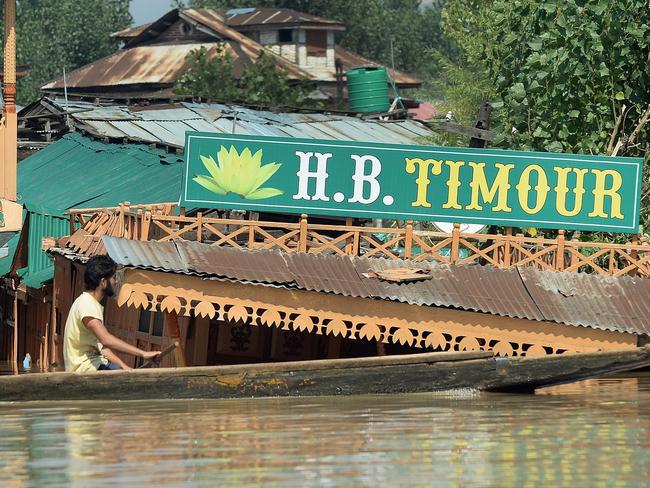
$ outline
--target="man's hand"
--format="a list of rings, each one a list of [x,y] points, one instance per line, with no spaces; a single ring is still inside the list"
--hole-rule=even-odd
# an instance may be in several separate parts
[[[159,351],[142,351],[141,356],[144,360],[150,360],[148,359],[156,360],[156,358],[162,353]]]

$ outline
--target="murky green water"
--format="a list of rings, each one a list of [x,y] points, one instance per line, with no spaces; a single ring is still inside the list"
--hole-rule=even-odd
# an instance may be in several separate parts
[[[650,480],[650,372],[623,378],[589,381],[530,396],[470,393],[282,399],[207,401],[26,403],[0,404],[0,486],[283,486],[542,486],[643,486]]]

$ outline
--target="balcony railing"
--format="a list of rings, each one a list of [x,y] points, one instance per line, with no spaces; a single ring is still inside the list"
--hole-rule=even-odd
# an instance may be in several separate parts
[[[650,244],[634,235],[629,243],[584,242],[566,238],[564,231],[559,231],[557,238],[538,238],[515,235],[507,228],[503,234],[470,234],[461,232],[457,224],[451,233],[417,230],[413,222],[407,221],[396,227],[371,227],[352,224],[352,219],[347,219],[346,224],[336,225],[309,222],[308,215],[301,215],[296,222],[278,222],[207,217],[200,213],[193,216],[172,215],[173,204],[166,205],[133,207],[124,205],[110,209],[83,209],[70,212],[71,229],[81,226],[83,229],[69,239],[68,246],[82,253],[93,253],[101,244],[101,235],[110,235],[139,240],[193,240],[215,246],[255,249],[273,249],[285,252],[326,253],[349,256],[381,257],[391,259],[410,259],[416,261],[432,261],[452,265],[482,264],[503,268],[518,266],[532,266],[546,270],[593,273],[616,276],[627,275],[650,277]]]

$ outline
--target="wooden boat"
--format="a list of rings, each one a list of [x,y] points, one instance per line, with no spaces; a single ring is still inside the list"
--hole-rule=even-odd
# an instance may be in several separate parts
[[[361,358],[239,365],[175,368],[144,369],[128,371],[107,371],[83,374],[67,373],[46,373],[0,376],[0,401],[63,400],[107,400],[225,398],[409,393],[465,389],[511,392],[532,392],[537,388],[636,369],[650,365],[650,345],[627,351],[552,355],[534,358],[516,357],[494,357],[491,352],[446,352]]]

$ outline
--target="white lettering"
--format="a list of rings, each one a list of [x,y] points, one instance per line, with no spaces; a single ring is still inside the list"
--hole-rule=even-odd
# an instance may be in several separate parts
[[[377,177],[381,172],[381,163],[377,157],[369,155],[350,155],[354,159],[356,163],[355,173],[352,177],[354,181],[354,188],[353,195],[348,201],[352,203],[358,202],[364,204],[369,204],[374,202],[380,195],[380,186]],[[368,198],[364,198],[364,184],[369,183],[369,194]],[[372,166],[369,174],[365,173],[366,162],[370,161]]]
[[[332,153],[316,153],[317,163],[317,168],[315,172],[310,171],[310,162],[314,152],[306,152],[296,151],[296,155],[300,157],[300,168],[297,174],[299,181],[298,193],[292,196],[293,199],[318,200],[325,201],[329,201],[329,197],[325,195],[325,184],[328,177],[327,168],[328,159],[332,156]],[[314,178],[316,181],[315,195],[309,196],[308,189],[310,178]]]

